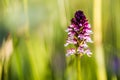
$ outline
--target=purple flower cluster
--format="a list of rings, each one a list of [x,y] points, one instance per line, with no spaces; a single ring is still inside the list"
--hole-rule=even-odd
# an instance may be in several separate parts
[[[74,18],[72,18],[71,23],[68,27],[66,31],[68,34],[67,41],[66,39],[66,44],[63,45],[65,46],[69,46],[67,45],[72,44],[76,47],[74,48],[68,49],[67,52],[66,56],[72,55],[75,54],[76,55],[81,54],[79,55],[87,54],[89,56],[92,54],[89,49],[87,44],[88,42],[91,43],[93,42],[90,37],[90,36],[92,33],[91,27],[83,12],[84,11],[79,10],[77,11],[76,12],[74,16]]]

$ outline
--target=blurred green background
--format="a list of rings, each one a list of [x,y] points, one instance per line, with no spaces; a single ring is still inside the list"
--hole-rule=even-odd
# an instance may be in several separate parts
[[[85,56],[81,57],[81,74],[82,80],[120,80],[120,24],[120,0],[101,0],[101,5],[96,7],[100,0],[0,0],[0,80],[76,80],[76,79],[75,56],[66,57],[65,54],[66,53],[64,45],[66,39],[66,35],[65,30],[70,23],[71,18],[74,17],[75,10],[83,10],[92,27],[94,33],[92,37],[95,39],[101,37],[100,42],[101,40],[101,48],[99,51],[99,41],[96,40],[95,43],[89,45],[93,53],[92,57]],[[98,30],[97,37],[95,36],[96,32],[97,26],[95,26],[96,22],[101,23],[98,25],[101,29],[101,31]],[[97,12],[96,10],[100,11],[101,14],[95,15]],[[98,16],[100,16],[100,20],[99,18],[93,19]],[[98,49],[98,54],[97,52]]]

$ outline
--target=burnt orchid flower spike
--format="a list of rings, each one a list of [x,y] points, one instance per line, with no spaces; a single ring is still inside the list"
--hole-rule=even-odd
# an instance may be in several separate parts
[[[87,19],[86,18],[86,17],[83,12],[84,11],[79,10],[75,12],[74,16],[75,17],[71,19],[71,24],[68,26],[66,31],[68,35],[67,37],[66,44],[63,45],[66,46],[67,46],[71,44],[75,46],[74,48],[71,48],[67,50],[66,56],[72,55],[75,54],[75,55],[78,54],[83,55],[84,54],[88,54],[86,55],[91,56],[92,53],[91,52],[89,48],[88,47],[87,43],[91,43],[94,41],[92,41],[90,36],[92,33],[91,27]]]

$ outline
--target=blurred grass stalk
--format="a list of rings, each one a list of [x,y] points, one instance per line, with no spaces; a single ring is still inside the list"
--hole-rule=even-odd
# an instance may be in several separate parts
[[[39,80],[40,79],[39,75],[36,64],[35,65],[35,60],[33,56],[34,56],[34,53],[31,42],[29,30],[29,23],[28,10],[28,0],[23,0],[24,10],[25,18],[26,16],[26,21],[24,25],[25,29],[25,34],[26,40],[25,40],[28,51],[29,55],[28,53],[28,58],[30,62],[31,69],[32,75],[31,75],[34,80]]]
[[[106,72],[105,67],[104,54],[102,42],[102,28],[101,30],[102,26],[101,28],[102,24],[101,13],[102,13],[101,6],[102,0],[94,0],[93,9],[93,19],[94,33],[94,37],[93,35],[94,39],[95,52],[95,56],[97,65],[97,76],[98,80],[107,80]]]
[[[6,40],[4,40],[2,46],[0,50],[0,80],[7,80],[8,78],[8,71],[9,61],[12,54],[13,49],[13,45],[12,38],[11,39],[10,35],[8,35]]]
[[[13,41],[11,37],[11,35],[12,34],[8,33],[7,37],[2,40],[2,46],[0,48],[0,80],[7,80],[8,78],[8,72],[9,62],[12,54],[13,48]],[[3,19],[6,15],[8,11],[9,0],[1,0],[0,3],[1,1],[1,6],[0,7],[2,7],[3,8],[1,12],[2,13],[4,14],[0,15],[0,17],[1,15]]]

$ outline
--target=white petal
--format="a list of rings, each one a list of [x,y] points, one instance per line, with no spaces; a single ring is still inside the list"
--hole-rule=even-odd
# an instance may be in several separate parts
[[[92,25],[88,24],[88,28],[91,28],[91,26]]]
[[[67,32],[68,32],[72,30],[71,28],[68,28],[64,31]]]
[[[72,28],[75,26],[71,25],[69,26]]]
[[[76,50],[80,53],[84,53],[84,49],[81,47],[80,47]]]
[[[65,32],[68,32],[68,29],[66,29]]]
[[[90,37],[86,39],[86,43],[87,42],[93,43],[93,42]]]
[[[87,48],[89,46],[85,43],[84,42],[81,46],[85,48]]]
[[[90,58],[92,53],[88,48],[86,51],[85,49],[85,54],[87,54]]]
[[[79,24],[79,26],[82,26],[82,24]]]
[[[67,53],[66,56],[73,55],[75,53],[75,49],[69,49],[68,51],[67,49]]]
[[[80,34],[79,33],[78,38],[83,39],[84,37],[84,35],[83,34]]]
[[[93,33],[92,30],[86,30],[86,33],[91,34]]]
[[[69,43],[67,43],[63,45],[65,46],[65,47],[69,45]]]

